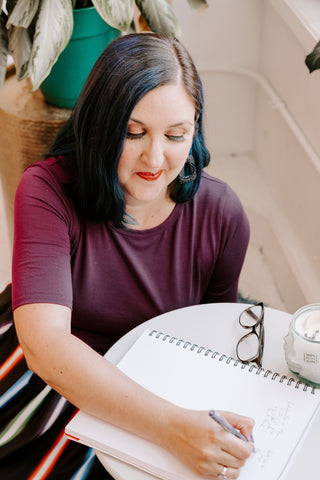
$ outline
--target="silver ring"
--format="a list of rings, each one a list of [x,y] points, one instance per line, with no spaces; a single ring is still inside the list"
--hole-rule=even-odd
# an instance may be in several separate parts
[[[227,467],[224,466],[222,469],[221,473],[219,474],[218,478],[222,480],[226,480],[227,478],[226,474],[227,470]]]

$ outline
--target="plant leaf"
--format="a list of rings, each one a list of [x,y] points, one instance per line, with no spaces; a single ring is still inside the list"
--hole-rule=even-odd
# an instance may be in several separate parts
[[[208,6],[208,4],[206,0],[187,0],[192,9],[207,8]]]
[[[18,0],[7,0],[2,2],[3,4],[2,8],[4,11],[5,9],[8,16],[9,16],[17,3],[20,1]]]
[[[36,14],[39,6],[39,0],[21,0],[17,1],[14,7],[9,15],[7,25],[7,30],[12,26],[18,26],[28,28]]]
[[[8,48],[8,38],[6,26],[5,26],[7,21],[7,17],[3,11],[2,11],[0,15],[0,89],[2,88],[5,79],[7,66]]]
[[[11,26],[8,31],[9,47],[9,52],[13,58],[16,70],[16,73],[18,80],[22,80],[28,76],[28,67],[31,50],[31,42],[28,30],[22,27]]]
[[[113,27],[122,31],[127,31],[130,27],[131,23],[133,19],[134,9],[134,0],[92,0],[93,4],[104,21]]]
[[[309,70],[309,73],[311,73],[315,70],[320,68],[320,41],[319,41],[314,48],[314,49],[310,54],[306,56],[305,62]]]
[[[33,91],[36,90],[48,75],[59,56],[69,42],[73,29],[73,13],[71,0],[41,0],[39,8],[39,13],[35,28],[35,32],[29,64],[29,73],[33,86]]]
[[[178,21],[169,3],[165,0],[136,0],[136,3],[142,15],[146,21],[151,31],[156,33],[179,37],[181,35]]]

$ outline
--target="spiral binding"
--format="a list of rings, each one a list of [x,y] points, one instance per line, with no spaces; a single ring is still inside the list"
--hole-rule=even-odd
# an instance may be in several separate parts
[[[181,346],[185,349],[188,348],[198,354],[202,353],[204,355],[214,359],[217,357],[219,362],[225,361],[226,363],[242,369],[248,369],[249,372],[253,372],[257,375],[263,374],[264,378],[270,378],[274,381],[279,377],[279,383],[283,383],[286,382],[287,386],[294,386],[294,388],[298,389],[303,386],[303,391],[307,391],[309,387],[311,390],[310,394],[315,394],[315,387],[313,386],[291,377],[289,378],[285,375],[280,376],[279,372],[274,372],[268,369],[267,370],[252,363],[244,363],[239,360],[216,351],[212,350],[191,342],[160,332],[156,330],[151,330],[148,336],[154,336],[158,339],[162,338],[162,341],[168,341],[175,344],[175,346]]]

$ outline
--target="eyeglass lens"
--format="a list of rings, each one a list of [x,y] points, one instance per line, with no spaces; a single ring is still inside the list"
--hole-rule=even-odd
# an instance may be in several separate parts
[[[241,338],[238,343],[237,348],[237,354],[239,358],[243,361],[249,361],[258,357],[260,352],[260,344],[258,336],[254,332],[250,332],[250,333]]]
[[[254,305],[251,307],[242,312],[239,318],[239,323],[240,321],[241,326],[250,328],[254,326],[260,321],[261,321],[263,312],[263,306],[259,304],[258,305]]]

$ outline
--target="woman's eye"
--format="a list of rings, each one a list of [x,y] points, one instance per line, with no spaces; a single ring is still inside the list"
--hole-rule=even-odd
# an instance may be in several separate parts
[[[177,142],[180,142],[184,140],[184,135],[171,135],[167,134],[166,136],[169,140]]]
[[[130,139],[139,139],[143,137],[144,136],[144,132],[135,133],[129,132],[127,132],[127,138]]]

